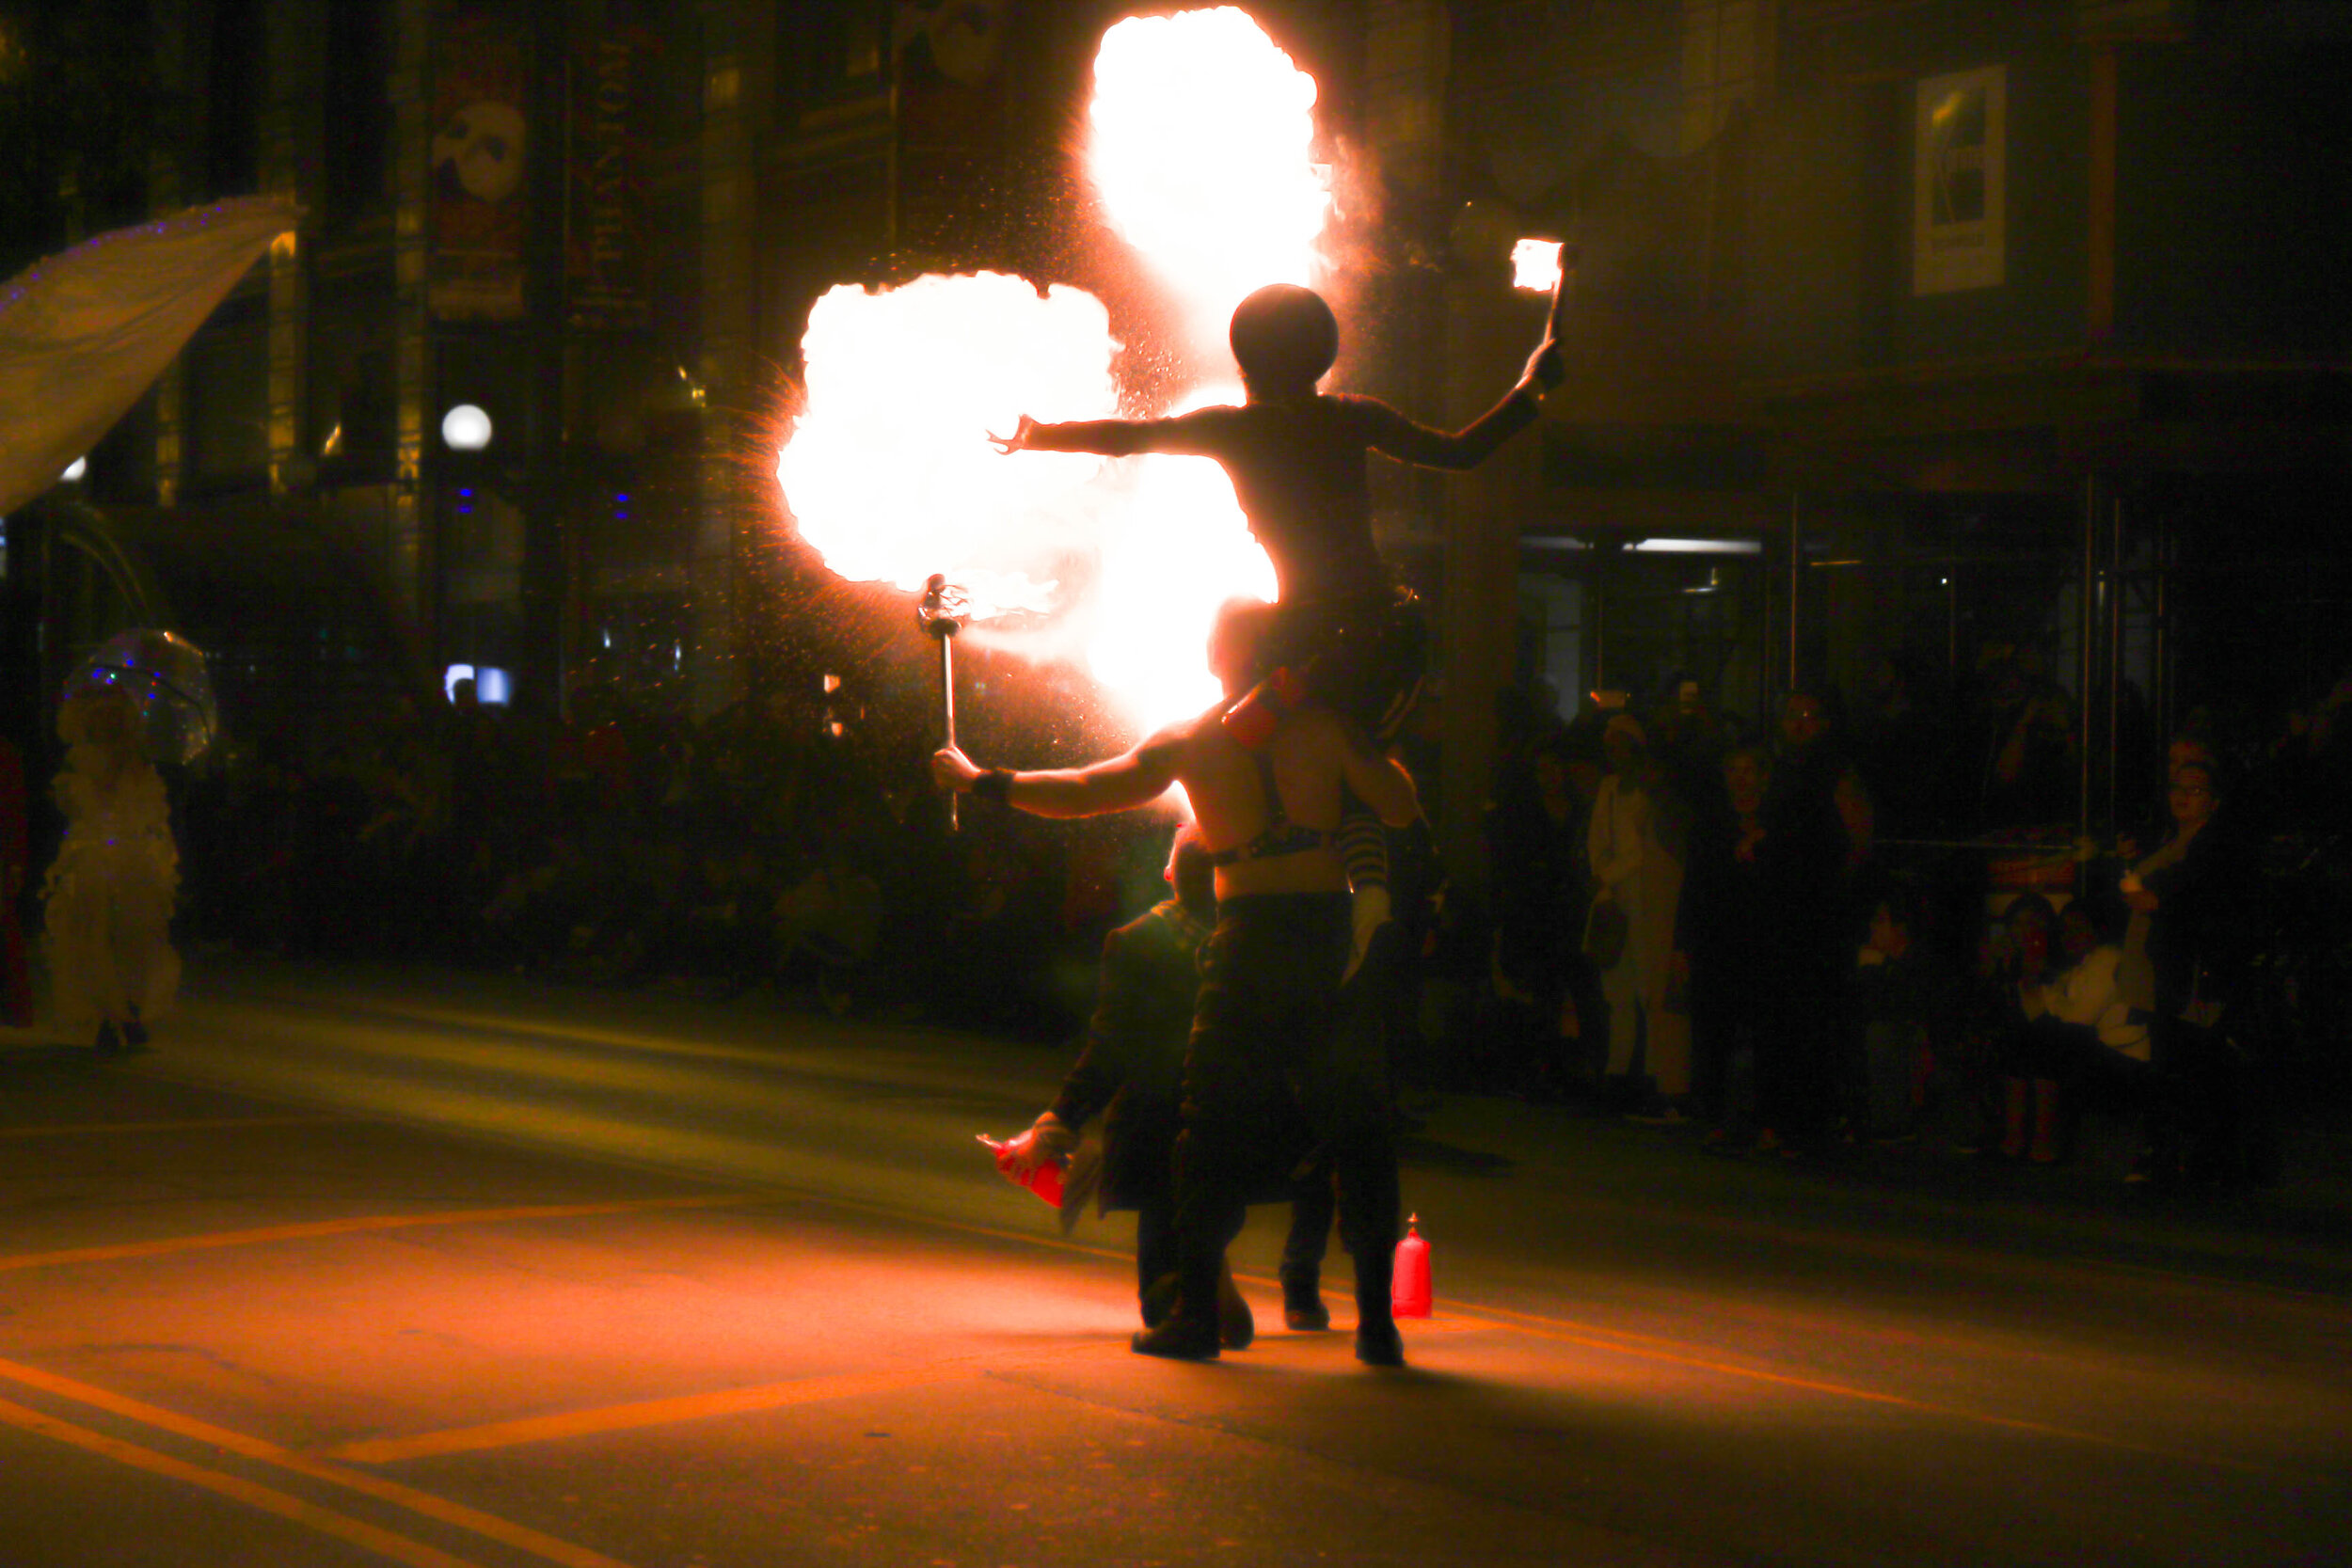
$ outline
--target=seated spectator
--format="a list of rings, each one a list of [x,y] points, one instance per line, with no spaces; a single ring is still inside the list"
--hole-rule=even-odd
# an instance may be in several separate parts
[[[2087,1110],[2146,1111],[2151,1033],[2123,997],[2117,974],[2122,958],[2122,909],[2098,910],[2077,898],[2058,916],[2058,942],[2064,969],[2020,991],[2021,1006],[2029,1032],[2035,1095],[2030,1157],[2044,1163],[2063,1158]]]

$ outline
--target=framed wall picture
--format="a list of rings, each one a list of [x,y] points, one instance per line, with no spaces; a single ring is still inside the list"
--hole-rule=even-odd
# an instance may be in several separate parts
[[[2006,68],[1997,66],[1920,80],[1915,98],[1913,247],[1913,293],[1923,295],[1994,286],[2005,281]]]

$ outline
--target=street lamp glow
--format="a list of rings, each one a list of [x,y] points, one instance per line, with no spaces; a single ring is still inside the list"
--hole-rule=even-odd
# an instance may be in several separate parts
[[[445,444],[453,451],[473,451],[486,448],[492,437],[493,426],[489,416],[480,405],[462,404],[449,408],[440,426]]]

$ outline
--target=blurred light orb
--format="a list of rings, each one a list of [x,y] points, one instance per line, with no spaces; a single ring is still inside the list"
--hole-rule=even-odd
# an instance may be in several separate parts
[[[493,433],[492,421],[486,411],[472,404],[460,404],[450,408],[445,415],[441,426],[443,440],[451,450],[465,451],[482,451],[490,443]]]
[[[60,478],[65,483],[78,483],[84,479],[87,473],[87,457],[78,457],[62,471]]]

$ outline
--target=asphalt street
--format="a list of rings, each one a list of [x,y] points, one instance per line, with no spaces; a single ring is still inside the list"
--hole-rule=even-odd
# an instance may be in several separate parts
[[[1061,1236],[1047,1207],[998,1178],[973,1135],[1017,1131],[1052,1097],[1062,1049],[661,992],[614,994],[446,973],[213,961],[193,965],[185,1006],[147,1053],[109,1062],[27,1037],[0,1047],[0,1568],[378,1563],[715,1568],[717,1564],[2332,1563],[2352,1533],[2352,1243],[2330,1149],[2299,1148],[2286,1188],[2229,1205],[2152,1206],[2096,1168],[2016,1171],[1919,1153],[1807,1166],[1707,1157],[1684,1135],[1479,1096],[1433,1098],[1406,1150],[1406,1195],[1433,1247],[1437,1314],[1406,1324],[1407,1370],[1375,1372],[1351,1357],[1343,1255],[1326,1284],[1340,1333],[1286,1333],[1272,1275],[1286,1215],[1259,1211],[1234,1253],[1261,1337],[1210,1366],[1135,1357],[1131,1223],[1115,1214]]]

